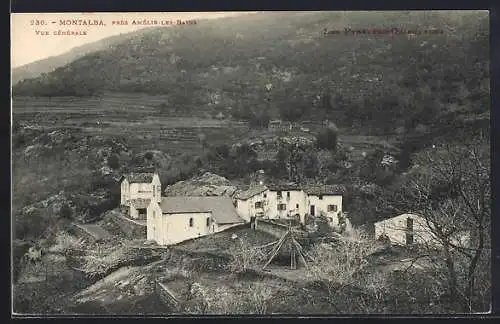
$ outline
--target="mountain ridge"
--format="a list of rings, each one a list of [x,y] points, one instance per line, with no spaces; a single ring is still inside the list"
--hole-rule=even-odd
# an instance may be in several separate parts
[[[405,119],[423,106],[432,106],[434,110],[459,110],[480,99],[481,112],[487,111],[489,91],[489,55],[487,13],[381,12],[367,14],[362,12],[315,12],[295,13],[281,12],[222,18],[187,27],[165,28],[149,28],[112,43],[105,49],[88,54],[37,78],[24,80],[13,86],[14,96],[97,96],[104,91],[115,92],[142,92],[169,96],[162,106],[165,112],[180,107],[188,114],[202,111],[225,112],[238,119],[266,111],[273,116],[313,116],[319,119],[342,116],[350,123],[366,123],[380,115],[382,120],[390,116],[396,119]],[[415,36],[407,35],[347,35],[323,36],[324,28],[341,30],[345,27],[354,29],[369,28],[442,29],[444,34]],[[425,112],[414,117],[425,117]],[[287,114],[285,110],[295,110]]]

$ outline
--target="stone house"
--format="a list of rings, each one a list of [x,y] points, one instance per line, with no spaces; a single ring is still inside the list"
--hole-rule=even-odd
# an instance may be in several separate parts
[[[268,125],[268,130],[272,131],[281,132],[290,132],[296,130],[298,127],[298,125],[289,121],[275,120],[271,120]]]
[[[308,217],[314,217],[322,215],[328,218],[330,225],[334,228],[338,226],[341,219],[342,211],[342,188],[332,186],[304,187],[281,185],[271,185],[267,186],[255,186],[246,191],[239,193],[236,197],[236,209],[240,217],[248,221],[253,217],[268,219],[298,219],[301,224],[305,224]]]
[[[389,239],[392,245],[404,245],[421,244],[435,247],[440,245],[440,243],[432,231],[424,217],[414,214],[406,213],[379,221],[374,223],[375,235],[375,239]],[[459,233],[452,240],[453,244],[464,247],[469,245],[470,236],[466,233]]]
[[[146,219],[146,211],[151,201],[160,202],[161,200],[161,185],[158,173],[130,173],[121,177],[120,181],[121,191],[121,198],[120,205],[127,213],[132,218]]]
[[[330,224],[334,229],[338,229],[342,224],[342,214],[343,216],[342,202],[344,187],[331,185],[327,186],[310,186],[304,189],[308,197],[307,204],[307,209],[309,216],[314,217],[324,215],[328,220]]]
[[[162,197],[160,202],[152,200],[147,209],[147,239],[155,241],[161,245],[167,245],[176,244],[187,240],[220,232],[245,223],[244,219],[238,216],[230,197],[214,196],[192,197],[194,196],[178,196],[176,197]]]

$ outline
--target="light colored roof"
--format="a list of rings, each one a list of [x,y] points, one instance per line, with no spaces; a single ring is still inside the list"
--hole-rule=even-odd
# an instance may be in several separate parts
[[[250,188],[247,190],[239,193],[236,197],[237,199],[246,200],[267,190],[267,188],[268,187],[259,185]]]
[[[164,214],[185,213],[192,213],[211,212],[214,219],[218,224],[244,223],[244,220],[238,216],[235,209],[231,197],[213,196],[204,196],[200,197],[188,196],[174,196],[172,197],[162,197],[160,207]]]
[[[121,180],[126,179],[127,179],[129,183],[151,183],[153,179],[155,173],[130,173],[125,175],[124,175]]]
[[[405,218],[409,217],[414,218],[423,218],[422,216],[415,214],[409,213],[406,213],[397,215],[391,216],[389,216],[379,219],[376,221],[375,220],[375,224],[382,223],[386,221],[398,218]]]
[[[134,199],[128,200],[128,203],[135,208],[147,208],[151,201],[151,199],[136,198],[138,199]]]

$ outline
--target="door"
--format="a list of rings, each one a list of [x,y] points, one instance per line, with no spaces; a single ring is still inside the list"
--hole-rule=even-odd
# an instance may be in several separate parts
[[[315,216],[315,207],[316,206],[312,205],[310,207],[310,214],[311,216]]]
[[[407,221],[407,225],[406,240],[406,244],[408,245],[413,244],[414,240],[413,227],[413,220],[412,218],[408,218]]]

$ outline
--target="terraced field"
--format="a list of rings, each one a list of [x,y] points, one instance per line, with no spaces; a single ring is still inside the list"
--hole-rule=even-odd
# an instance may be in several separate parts
[[[206,141],[212,144],[225,143],[237,140],[245,135],[248,131],[248,126],[244,123],[240,123],[206,118],[192,117],[169,117],[161,114],[160,105],[166,103],[166,96],[159,96],[136,94],[107,94],[101,97],[86,98],[68,97],[48,98],[21,97],[13,99],[13,118],[22,124],[42,128],[48,131],[61,127],[70,128],[94,135],[114,137],[124,137],[132,148],[148,149],[152,148],[166,150],[175,153],[202,149],[200,138],[204,136]]]

